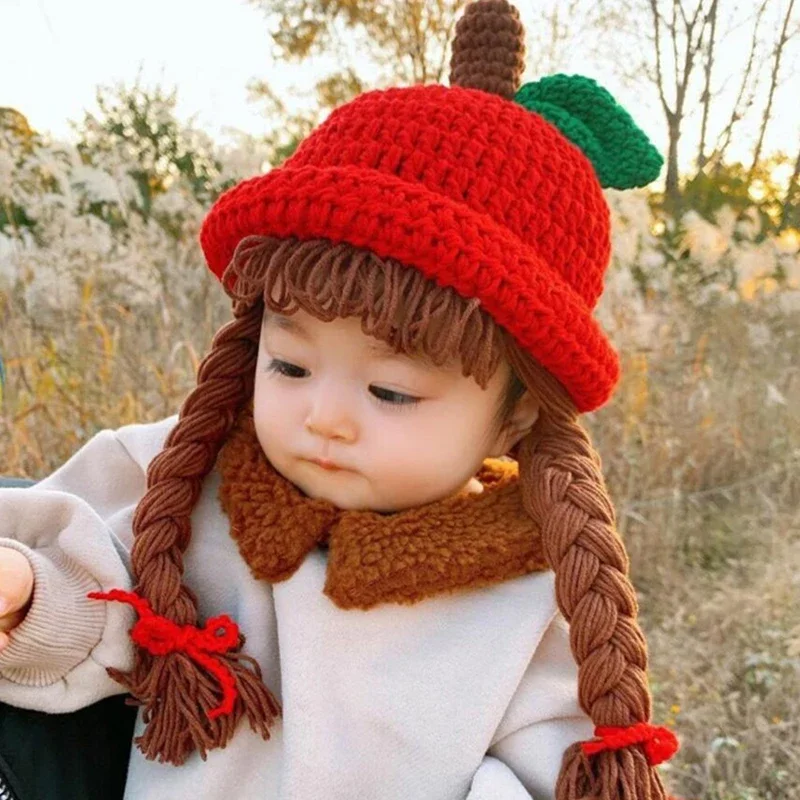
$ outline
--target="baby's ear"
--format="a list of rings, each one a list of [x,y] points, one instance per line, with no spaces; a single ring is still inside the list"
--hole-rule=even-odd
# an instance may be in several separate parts
[[[538,399],[527,389],[524,394],[518,400],[512,415],[498,434],[494,445],[488,457],[500,457],[507,454],[532,428],[539,416],[540,405]]]

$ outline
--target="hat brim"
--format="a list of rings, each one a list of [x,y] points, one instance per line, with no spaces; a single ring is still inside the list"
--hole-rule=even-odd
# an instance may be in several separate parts
[[[592,411],[607,402],[619,378],[619,359],[583,299],[530,247],[490,217],[425,187],[373,169],[350,166],[340,167],[286,166],[240,183],[219,197],[203,222],[200,239],[209,267],[220,280],[240,240],[248,235],[327,239],[370,250],[382,258],[390,257],[420,270],[424,275],[452,288],[465,298],[478,297],[486,311],[563,384],[581,412]]]

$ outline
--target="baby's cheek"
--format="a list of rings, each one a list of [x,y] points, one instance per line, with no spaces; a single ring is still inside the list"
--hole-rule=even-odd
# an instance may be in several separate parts
[[[393,457],[385,470],[382,485],[382,493],[387,498],[406,507],[413,507],[437,500],[451,493],[451,489],[459,481],[459,471],[442,450],[436,450],[426,444],[418,442],[410,449],[407,442],[402,444],[402,459],[398,456]]]
[[[262,403],[261,407],[254,405],[254,420],[257,437],[265,454],[270,461],[281,460],[281,456],[287,448],[287,443],[291,441],[293,437],[291,423],[286,419],[285,414],[281,414],[280,408],[271,403]]]

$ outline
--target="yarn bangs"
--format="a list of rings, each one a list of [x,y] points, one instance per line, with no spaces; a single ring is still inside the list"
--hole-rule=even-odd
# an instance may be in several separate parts
[[[343,317],[360,317],[364,334],[382,340],[397,352],[420,358],[438,367],[460,363],[463,376],[471,376],[484,389],[513,342],[509,334],[482,308],[479,299],[465,299],[450,287],[440,286],[416,269],[389,258],[384,258],[346,243],[334,243],[326,239],[301,240],[249,235],[240,242],[223,277],[223,283],[236,308],[238,303],[248,308],[261,301],[269,312],[291,315],[300,309],[324,322]]]

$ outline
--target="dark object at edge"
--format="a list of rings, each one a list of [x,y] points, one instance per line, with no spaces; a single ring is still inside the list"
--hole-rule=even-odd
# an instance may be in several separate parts
[[[5,800],[116,800],[123,797],[137,708],[125,705],[125,695],[116,695],[71,713],[51,714],[0,704],[0,799]],[[33,480],[0,478],[0,488],[20,488],[33,485]]]

